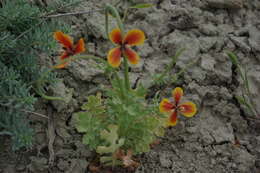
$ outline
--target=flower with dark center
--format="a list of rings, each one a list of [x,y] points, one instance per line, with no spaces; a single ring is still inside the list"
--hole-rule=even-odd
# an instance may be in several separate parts
[[[160,104],[159,108],[161,113],[171,113],[169,114],[169,118],[167,121],[167,126],[175,126],[177,122],[178,113],[180,113],[186,117],[191,117],[195,115],[197,111],[196,105],[192,102],[188,101],[186,102],[180,103],[180,101],[183,95],[183,91],[182,88],[178,87],[172,91],[172,95],[174,99],[174,101],[170,101],[169,99],[163,99]]]
[[[127,32],[125,36],[123,36],[121,30],[118,28],[116,28],[112,30],[109,35],[110,40],[115,44],[118,45],[117,47],[112,49],[109,51],[107,56],[108,62],[112,67],[118,67],[121,63],[121,59],[122,55],[126,57],[126,58],[130,63],[134,65],[138,64],[140,58],[138,54],[132,49],[129,47],[140,45],[144,43],[145,37],[144,32],[138,29],[134,29]]]

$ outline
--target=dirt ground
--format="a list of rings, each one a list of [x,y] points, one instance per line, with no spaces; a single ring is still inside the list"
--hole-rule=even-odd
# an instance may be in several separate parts
[[[232,51],[236,53],[242,66],[247,68],[252,98],[259,113],[260,110],[260,0],[255,0],[136,0],[136,2],[151,2],[156,5],[148,9],[136,10],[131,10],[126,21],[127,29],[137,28],[142,29],[147,37],[145,44],[136,49],[141,57],[141,64],[131,70],[131,81],[141,80],[147,87],[150,83],[152,78],[151,74],[155,74],[163,70],[165,66],[171,61],[170,57],[174,55],[179,48],[186,48],[171,73],[177,72],[191,61],[197,60],[195,64],[188,69],[177,84],[163,87],[163,97],[169,97],[172,89],[177,86],[182,86],[187,98],[197,104],[199,111],[194,118],[188,119],[181,118],[177,126],[168,129],[165,137],[160,139],[160,143],[149,152],[137,157],[141,164],[135,173],[260,173],[260,119],[253,119],[251,114],[246,111],[244,107],[239,105],[234,96],[241,94],[242,88],[242,82],[225,51]],[[80,60],[70,64],[66,69],[59,71],[59,75],[65,79],[52,88],[53,94],[67,97],[65,102],[56,101],[50,102],[39,100],[36,106],[36,111],[49,116],[49,120],[45,118],[30,116],[36,134],[34,146],[30,149],[19,151],[15,153],[11,152],[9,139],[1,138],[4,142],[0,149],[0,173],[49,173],[87,173],[89,164],[93,161],[95,154],[81,143],[81,134],[77,133],[73,121],[73,113],[78,111],[88,95],[93,94],[98,86],[109,84],[102,70],[95,69],[95,62],[90,60]],[[102,12],[96,12],[91,14],[61,18],[72,25],[75,37],[84,37],[87,41],[87,52],[104,58],[111,45],[108,40],[105,40],[104,19]],[[80,4],[74,11],[97,9],[109,0],[89,0]],[[127,172],[127,170],[117,169],[109,172]],[[154,94],[158,89],[155,87],[149,91]],[[46,63],[52,63],[52,58],[47,58]],[[111,21],[112,25],[116,22]]]

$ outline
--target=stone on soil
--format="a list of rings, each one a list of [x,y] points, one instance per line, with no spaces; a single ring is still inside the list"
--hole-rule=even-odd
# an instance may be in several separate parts
[[[243,7],[243,1],[245,0],[204,0],[209,7],[216,8],[231,9],[239,9]]]

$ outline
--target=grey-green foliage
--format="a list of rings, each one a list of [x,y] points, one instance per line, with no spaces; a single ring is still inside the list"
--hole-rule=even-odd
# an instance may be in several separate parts
[[[0,135],[10,135],[13,142],[13,149],[15,150],[25,146],[26,148],[32,144],[33,134],[33,130],[29,128],[29,124],[24,110],[33,110],[33,106],[36,100],[36,96],[33,91],[34,83],[46,69],[39,64],[39,54],[43,52],[50,55],[55,47],[56,43],[53,39],[52,35],[55,30],[69,30],[59,20],[42,18],[41,16],[48,13],[48,8],[39,8],[39,7],[30,3],[28,0],[5,0],[0,2],[0,51]],[[57,80],[57,79],[54,73],[49,73],[44,79],[46,84],[51,84]],[[60,6],[56,5],[54,8],[49,8],[53,11]],[[62,5],[64,5],[65,1],[60,0]]]
[[[30,146],[32,142],[32,137],[33,133],[32,129],[28,128],[28,124],[25,119],[25,114],[15,110],[24,109],[32,110],[34,101],[35,103],[35,99],[29,92],[30,88],[26,84],[26,83],[21,80],[21,76],[15,70],[11,68],[7,68],[4,64],[0,62],[0,74],[1,72],[0,81],[0,126],[1,130],[0,134],[5,135],[10,135],[12,139],[13,143],[12,148],[15,150],[20,148],[24,146]]]

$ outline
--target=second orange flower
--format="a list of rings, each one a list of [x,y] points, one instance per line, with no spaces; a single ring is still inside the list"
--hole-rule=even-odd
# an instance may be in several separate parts
[[[144,43],[145,37],[144,32],[138,29],[133,29],[127,32],[125,36],[123,36],[121,30],[118,28],[116,28],[112,30],[109,35],[110,40],[115,44],[118,45],[117,47],[112,49],[109,51],[107,56],[109,64],[113,67],[118,67],[121,63],[121,57],[124,56],[125,56],[130,63],[134,65],[137,64],[138,64],[140,58],[138,54],[132,49],[129,47],[140,45]]]
[[[54,39],[58,41],[63,47],[64,51],[60,57],[60,59],[61,61],[70,57],[71,56],[81,53],[85,51],[85,46],[83,38],[81,38],[74,46],[73,40],[69,35],[65,34],[64,33],[60,31],[56,31],[54,34]],[[68,63],[69,62],[65,62],[56,66],[53,67],[55,68],[64,68]]]

